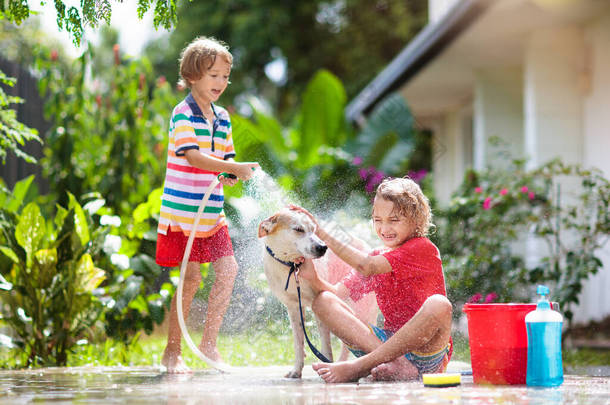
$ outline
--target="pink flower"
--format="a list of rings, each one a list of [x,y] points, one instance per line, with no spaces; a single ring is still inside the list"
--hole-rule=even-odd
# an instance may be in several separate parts
[[[483,203],[483,209],[485,210],[489,210],[491,208],[491,204],[492,200],[491,197],[486,197]]]
[[[362,168],[358,170],[359,175],[361,179],[365,180],[367,178],[368,174],[368,170]]]
[[[477,293],[475,294],[469,298],[467,302],[470,303],[478,303],[480,302],[482,298],[482,294],[481,293]]]
[[[494,301],[494,300],[498,298],[498,295],[494,292],[490,292],[492,293],[487,294],[485,298],[484,303],[490,303]]]
[[[477,187],[474,189],[475,193],[480,193],[482,192],[482,188],[481,187]]]
[[[363,163],[363,158],[359,156],[355,156],[353,159],[352,164],[356,166],[358,166]]]
[[[407,175],[410,179],[418,183],[419,183],[426,177],[428,173],[426,169],[422,169],[414,171],[414,170],[408,172]]]
[[[535,196],[534,192],[529,192],[528,194],[528,198],[531,200],[532,200],[536,197]]]
[[[523,186],[521,189],[521,192],[526,193],[527,193],[529,189],[528,188],[527,186]]]
[[[372,182],[376,185],[381,183],[385,177],[385,173],[381,171],[376,171],[373,175],[370,180]]]
[[[507,194],[508,192],[509,191],[505,188],[504,188],[500,190],[499,194],[502,195],[502,196]]]

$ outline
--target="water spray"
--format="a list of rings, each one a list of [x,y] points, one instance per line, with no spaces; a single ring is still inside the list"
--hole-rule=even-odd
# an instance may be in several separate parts
[[[201,202],[196,215],[193,226],[188,239],[183,258],[180,270],[180,275],[177,290],[177,306],[178,320],[180,328],[188,346],[199,358],[209,365],[218,370],[225,372],[229,372],[234,368],[226,364],[213,360],[204,355],[194,343],[190,337],[184,319],[182,307],[182,296],[184,280],[186,274],[186,270],[198,224],[204,209],[213,191],[220,182],[220,176],[231,178],[236,178],[235,175],[223,172],[213,179],[206,192]]]

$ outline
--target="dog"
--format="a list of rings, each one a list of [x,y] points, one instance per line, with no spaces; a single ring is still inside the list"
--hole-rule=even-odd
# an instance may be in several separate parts
[[[271,291],[287,308],[293,336],[295,359],[293,368],[284,376],[288,378],[301,378],[305,355],[304,348],[304,333],[300,322],[299,304],[295,279],[291,273],[291,263],[300,258],[315,259],[316,270],[321,277],[333,283],[340,281],[350,270],[348,266],[330,251],[325,259],[321,259],[327,251],[327,246],[314,234],[315,225],[306,215],[296,211],[284,209],[261,222],[258,229],[258,238],[264,238],[263,267]],[[374,294],[369,294],[355,304],[350,305],[360,319],[374,325],[377,315],[376,301]],[[329,329],[316,317],[321,343],[321,352],[332,361],[332,351]],[[310,307],[315,296],[314,292],[306,280],[300,279],[301,300],[303,307]],[[358,242],[356,247],[364,251],[364,242]],[[347,358],[348,352],[344,346],[341,358]]]

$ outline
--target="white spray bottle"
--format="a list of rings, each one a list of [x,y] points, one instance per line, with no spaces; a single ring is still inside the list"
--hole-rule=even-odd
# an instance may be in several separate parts
[[[561,385],[563,381],[562,355],[561,351],[562,315],[552,309],[548,300],[545,296],[549,294],[549,290],[546,286],[538,285],[537,292],[541,297],[537,304],[536,310],[529,312],[525,318],[528,342],[527,364],[526,385],[533,386],[551,387]]]

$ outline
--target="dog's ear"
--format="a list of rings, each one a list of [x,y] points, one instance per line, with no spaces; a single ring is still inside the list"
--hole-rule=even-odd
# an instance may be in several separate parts
[[[277,214],[274,215],[264,220],[259,224],[258,233],[258,237],[261,238],[266,236],[272,233],[277,223]]]

